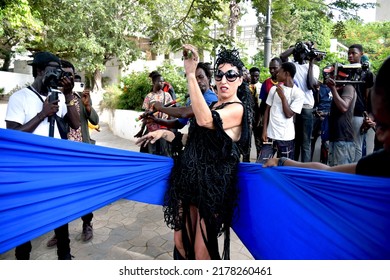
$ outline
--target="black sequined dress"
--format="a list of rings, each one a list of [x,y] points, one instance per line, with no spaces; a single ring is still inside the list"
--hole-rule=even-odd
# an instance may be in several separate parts
[[[165,221],[170,228],[183,231],[183,242],[186,252],[187,259],[194,259],[194,252],[190,240],[194,240],[194,232],[188,232],[184,225],[191,222],[189,212],[189,204],[198,207],[200,217],[205,222],[206,228],[202,228],[207,248],[212,259],[220,259],[217,238],[225,232],[223,259],[229,259],[230,243],[229,231],[237,202],[237,170],[240,159],[240,148],[223,130],[222,121],[217,111],[211,110],[215,129],[208,129],[197,125],[195,119],[191,120],[187,142],[184,150],[179,156],[171,173],[170,186],[167,192],[164,210]],[[217,109],[227,106],[232,103],[221,104]]]

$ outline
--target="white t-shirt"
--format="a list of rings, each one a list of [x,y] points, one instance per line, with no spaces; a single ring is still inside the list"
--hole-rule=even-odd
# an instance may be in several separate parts
[[[271,106],[270,108],[269,123],[268,121],[267,133],[268,137],[272,139],[277,140],[287,141],[295,139],[295,131],[294,126],[293,117],[287,119],[283,111],[282,101],[276,91],[276,87],[274,85],[270,90],[266,101],[267,105]],[[292,88],[282,85],[286,98],[291,110],[297,114],[301,113],[302,108],[304,99],[304,92],[295,85]]]
[[[296,69],[296,73],[294,77],[294,81],[301,90],[305,93],[304,96],[304,103],[302,104],[308,105],[312,107],[314,107],[314,98],[312,90],[309,90],[307,86],[307,77],[308,73],[309,65],[308,63],[304,64],[300,64],[296,62],[295,63]],[[318,80],[320,72],[320,70],[318,66],[314,64],[313,65],[313,77]]]
[[[10,96],[7,108],[7,111],[5,119],[7,121],[12,121],[24,125],[33,118],[40,112],[42,111],[43,104],[39,97],[34,92],[27,88],[23,88]],[[38,135],[49,136],[49,128],[50,124],[47,117],[37,126],[37,128],[31,133]],[[67,112],[67,107],[65,103],[65,99],[64,94],[60,93],[58,94],[59,100],[59,111],[57,112],[57,116],[64,117]],[[54,129],[54,138],[61,138],[58,129],[57,124],[55,124]],[[44,100],[48,97],[41,95],[42,99]]]

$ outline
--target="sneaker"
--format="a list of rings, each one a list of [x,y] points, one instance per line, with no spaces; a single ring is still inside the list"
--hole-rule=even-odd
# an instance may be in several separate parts
[[[92,224],[83,224],[82,236],[82,240],[85,242],[86,242],[92,239],[93,237],[93,231]]]
[[[56,245],[57,243],[57,239],[55,234],[47,243],[47,247],[52,247]]]

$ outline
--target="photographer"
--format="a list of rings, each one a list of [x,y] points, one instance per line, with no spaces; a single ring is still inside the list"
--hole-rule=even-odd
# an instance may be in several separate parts
[[[311,141],[313,118],[314,98],[313,91],[318,80],[320,71],[318,66],[314,64],[315,60],[321,60],[325,54],[314,49],[314,42],[298,42],[295,46],[291,47],[280,55],[281,60],[284,62],[288,61],[288,56],[293,55],[294,61],[296,68],[296,74],[294,78],[294,81],[297,85],[304,93],[304,102],[301,114],[296,114],[295,123],[295,150],[294,154],[295,160],[298,160],[301,155],[301,162],[307,162],[311,161]]]
[[[34,55],[33,63],[32,61],[34,81],[31,86],[22,89],[14,93],[9,99],[5,121],[7,129],[12,129],[31,133],[44,136],[50,136],[50,125],[54,129],[53,134],[53,138],[62,138],[57,124],[62,119],[72,128],[77,129],[80,125],[80,118],[75,106],[66,106],[73,98],[72,94],[73,80],[66,75],[61,69],[61,64],[59,58],[49,52],[39,52]],[[58,260],[72,259],[70,253],[68,223],[55,230],[58,239],[57,248]],[[30,258],[31,246],[31,242],[29,241],[16,247],[15,254],[17,260],[26,260]],[[59,96],[55,99],[50,101],[50,95],[55,93]],[[57,89],[62,88],[63,94]],[[48,120],[54,118],[53,122]]]
[[[75,71],[74,65],[68,61],[64,60],[61,60],[62,70],[67,73],[69,73],[74,81],[73,95],[73,99],[68,103],[67,107],[75,107],[80,116],[80,127],[76,129],[70,128],[66,138],[71,141],[81,142],[94,144],[94,141],[90,137],[88,125],[88,120],[93,125],[98,125],[99,121],[99,116],[92,106],[92,101],[90,95],[90,91],[84,89],[84,86],[81,86],[81,77],[74,75]],[[81,238],[85,243],[93,238],[93,228],[92,224],[93,214],[92,212],[81,217],[83,222]],[[52,247],[56,245],[59,240],[55,234],[47,243],[47,247]]]

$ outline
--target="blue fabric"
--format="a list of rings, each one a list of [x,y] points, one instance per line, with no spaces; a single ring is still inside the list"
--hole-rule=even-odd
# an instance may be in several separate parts
[[[390,228],[390,179],[345,174],[286,167],[262,168],[260,164],[248,163],[240,163],[239,175],[240,201],[233,229],[251,253],[257,259],[390,259],[390,238],[388,233]],[[41,235],[63,224],[71,221],[121,198],[125,198],[147,203],[161,205],[173,163],[170,158],[44,137],[16,131],[0,129],[0,253]]]

